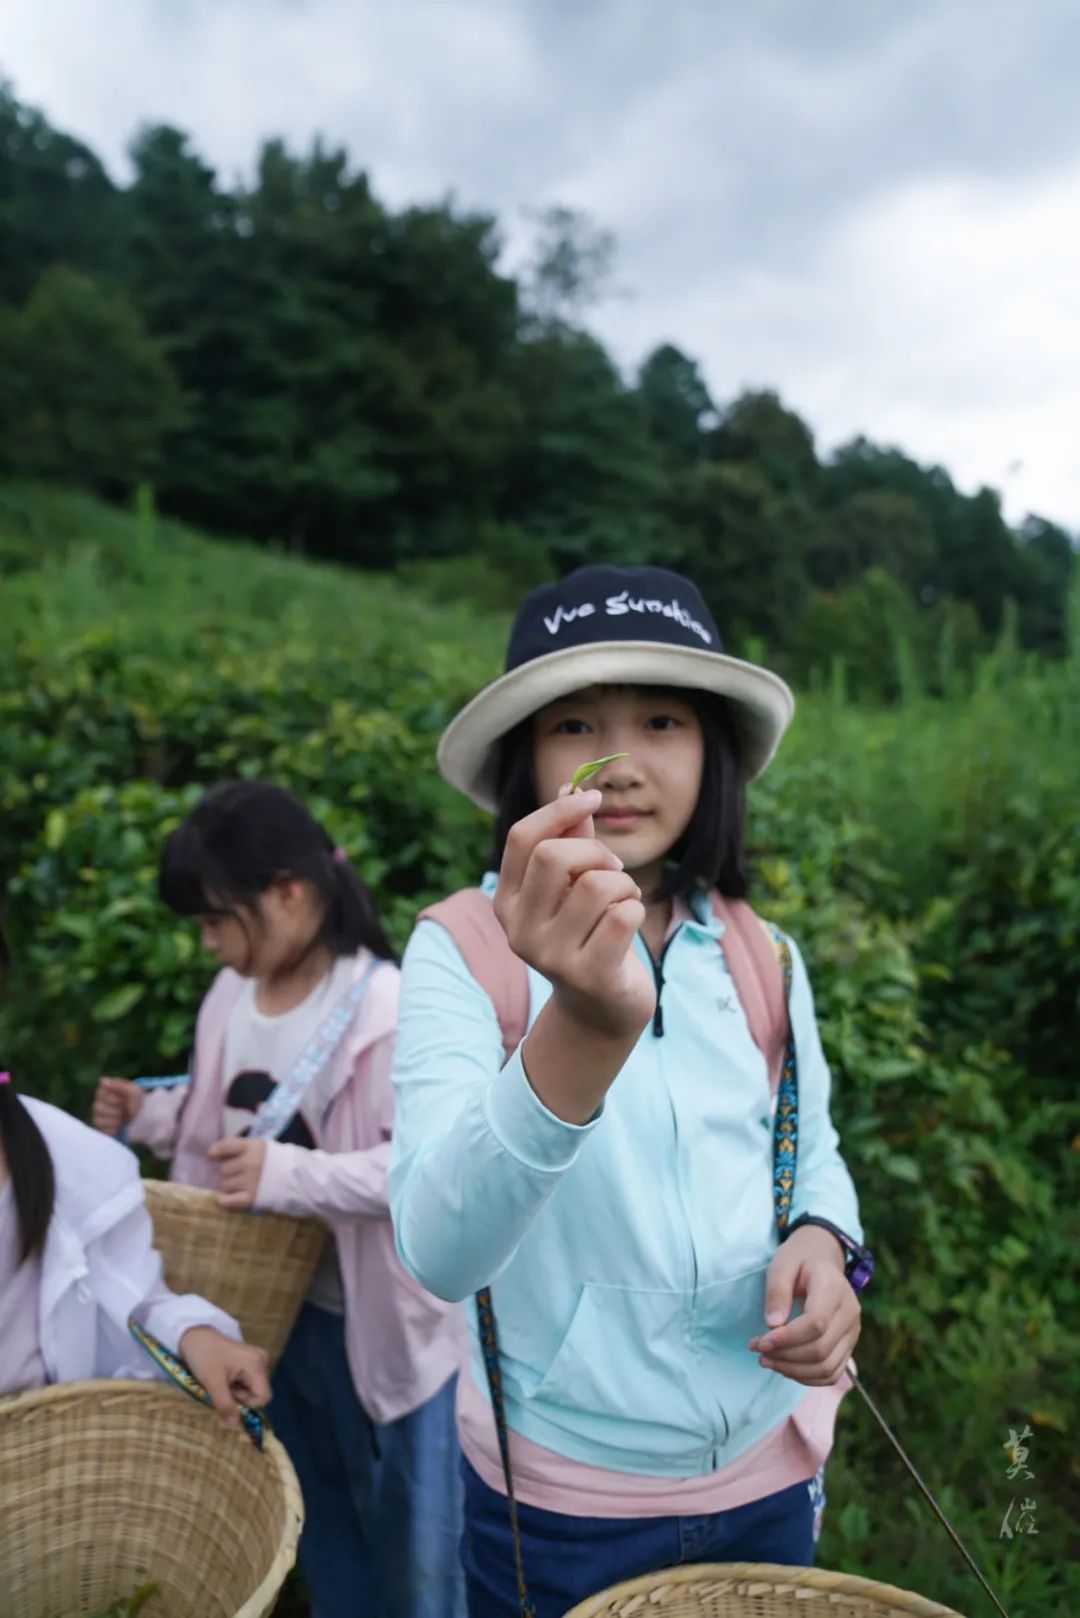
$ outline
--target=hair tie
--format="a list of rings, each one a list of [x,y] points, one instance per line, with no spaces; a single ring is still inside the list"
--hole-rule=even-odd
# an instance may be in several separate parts
[[[348,859],[347,853],[344,848],[340,846],[336,846],[333,850],[331,856],[332,863],[338,866],[346,864]]]
[[[9,1072],[5,1071],[0,1071],[0,1085],[9,1084],[11,1081],[11,1076]]]

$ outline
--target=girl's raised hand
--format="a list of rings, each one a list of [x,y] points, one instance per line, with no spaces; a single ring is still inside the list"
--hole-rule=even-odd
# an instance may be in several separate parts
[[[91,1120],[94,1128],[113,1137],[135,1120],[144,1100],[144,1091],[134,1082],[112,1077],[102,1077],[99,1081],[92,1106]]]
[[[550,981],[562,1010],[592,1033],[620,1040],[636,1037],[647,1024],[655,1009],[655,986],[649,970],[632,946],[645,917],[640,890],[614,854],[595,838],[592,816],[603,798],[595,789],[573,793],[566,785],[557,799],[517,823],[509,833],[494,905],[513,951]]]

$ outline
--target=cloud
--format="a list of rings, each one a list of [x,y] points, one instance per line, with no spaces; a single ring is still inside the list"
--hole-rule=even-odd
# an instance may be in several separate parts
[[[860,431],[947,466],[964,487],[986,482],[1002,488],[1014,518],[1031,508],[1075,525],[1080,509],[1080,459],[1075,452],[1075,424],[1080,418],[1080,287],[1063,244],[1068,241],[1080,188],[1080,157],[1070,167],[1035,182],[940,179],[885,191],[845,217],[798,265],[711,275],[699,266],[664,324],[663,334],[702,358],[710,383],[721,399],[746,386],[769,386],[782,376],[785,399],[812,423],[827,450]],[[645,296],[629,311],[602,311],[600,329],[626,358],[654,340],[657,302]]]
[[[702,359],[713,390],[722,400],[747,380],[776,385],[828,445],[858,429],[949,465],[962,483],[1001,482],[1016,457],[1025,467],[1005,488],[1013,516],[1027,503],[1080,528],[1080,461],[1072,447],[1080,337],[1068,273],[1080,137],[1074,66],[1080,54],[1080,6],[1064,0],[919,0],[897,8],[827,0],[810,7],[779,0],[677,0],[398,0],[177,0],[165,7],[134,0],[7,0],[2,55],[19,93],[93,146],[121,174],[128,138],[143,120],[178,123],[227,180],[250,170],[260,139],[276,133],[303,147],[316,131],[343,145],[393,205],[446,196],[501,216],[512,263],[527,239],[521,210],[556,200],[585,208],[620,237],[620,275],[635,295],[597,310],[596,325],[628,366],[668,336]]]

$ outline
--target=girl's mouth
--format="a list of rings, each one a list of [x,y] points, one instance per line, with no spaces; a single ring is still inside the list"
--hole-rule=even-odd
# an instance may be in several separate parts
[[[637,829],[646,818],[646,812],[632,809],[601,809],[594,817],[595,823],[608,831],[627,831]]]

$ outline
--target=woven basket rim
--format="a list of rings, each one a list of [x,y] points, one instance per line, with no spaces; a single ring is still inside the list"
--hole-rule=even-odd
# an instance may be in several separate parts
[[[290,1569],[294,1566],[304,1513],[301,1491],[294,1469],[281,1442],[268,1429],[263,1451],[276,1473],[282,1492],[285,1518],[282,1539],[260,1584],[236,1611],[232,1618],[263,1618]],[[188,1395],[158,1379],[104,1378],[55,1384],[41,1389],[0,1397],[0,1422],[50,1406],[121,1394],[179,1401],[197,1415],[197,1408]],[[203,1410],[203,1417],[208,1420],[218,1419],[208,1410]]]
[[[220,1209],[216,1193],[210,1189],[192,1186],[168,1180],[143,1177],[144,1196],[164,1204],[173,1203],[192,1212],[208,1212],[219,1218],[236,1219],[236,1211]],[[313,1216],[299,1216],[260,1210],[256,1216],[261,1225],[268,1227],[280,1222],[296,1225],[320,1226],[325,1230],[325,1223]]]
[[[804,1568],[773,1564],[741,1563],[708,1563],[667,1569],[619,1584],[588,1598],[568,1611],[563,1618],[593,1618],[604,1613],[613,1601],[653,1592],[660,1584],[673,1586],[718,1579],[744,1579],[762,1583],[817,1589],[823,1593],[886,1597],[894,1606],[919,1618],[964,1618],[959,1613],[926,1597],[860,1576],[812,1567]]]

